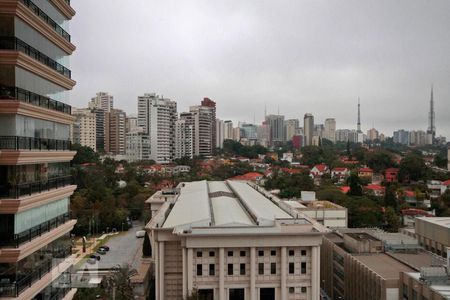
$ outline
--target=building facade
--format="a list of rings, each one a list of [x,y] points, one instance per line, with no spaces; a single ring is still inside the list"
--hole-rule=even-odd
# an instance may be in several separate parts
[[[72,127],[72,142],[85,146],[89,147],[95,151],[96,151],[96,115],[89,109],[80,109],[72,108],[72,113],[75,117],[74,123]]]
[[[68,31],[70,20],[76,14],[67,1],[1,1],[0,2],[0,138],[0,264],[0,299],[60,299],[69,293],[72,251],[70,233],[76,222],[69,217],[69,198],[77,187],[70,182],[70,163],[76,152],[71,151],[70,128],[74,121],[68,101],[70,91],[75,85],[69,66],[70,57],[75,49]]]
[[[311,219],[294,214],[277,199],[269,198],[269,193],[254,185],[240,181],[212,182],[200,181],[180,184],[174,193],[155,204],[160,208],[146,227],[155,255],[156,299],[181,299],[191,294],[196,288],[201,299],[237,300],[252,299],[319,299],[319,267],[320,245],[324,227]]]
[[[150,144],[149,137],[142,130],[142,128],[137,128],[133,130],[126,133],[126,139],[125,137],[126,145],[125,153],[128,160],[131,161],[150,160]]]
[[[91,109],[101,109],[105,111],[106,113],[110,112],[113,108],[114,107],[114,103],[113,96],[108,94],[107,92],[98,92],[95,97],[91,98],[91,100],[87,106]]]
[[[211,139],[211,148],[214,150],[217,146],[217,140],[216,136],[217,132],[216,125],[216,102],[208,98],[204,98],[201,102],[201,106],[210,108],[211,112],[211,121],[212,127],[211,132],[212,130]]]
[[[216,147],[219,148],[223,148],[224,136],[225,129],[224,125],[224,121],[219,119],[216,119]]]
[[[193,159],[194,155],[194,129],[192,124],[186,119],[178,119],[175,124],[175,158],[178,159],[186,157]]]
[[[215,143],[216,142],[212,143],[213,131],[215,131],[215,107],[201,105],[199,106],[191,106],[189,112],[180,114],[180,118],[185,119],[187,123],[193,126],[194,134],[193,143],[194,149],[194,156],[209,156],[213,154]]]
[[[299,127],[299,120],[297,119],[290,119],[285,121],[285,135],[286,141],[291,141],[293,137],[296,133]]]
[[[327,118],[324,123],[324,127],[323,138],[324,138],[334,143],[336,142],[336,122],[334,118]]]
[[[314,118],[312,114],[307,113],[304,117],[304,137],[305,141],[304,145],[306,146],[310,146],[313,145],[314,124]]]
[[[113,155],[125,155],[126,144],[125,137],[125,131],[126,116],[125,112],[119,109],[113,109],[105,113],[105,153]]]
[[[285,119],[283,115],[267,115],[265,119],[267,126],[268,124],[269,130],[269,137],[270,145],[272,146],[280,144],[284,142],[285,142],[285,131],[284,127],[285,123],[284,119]]]

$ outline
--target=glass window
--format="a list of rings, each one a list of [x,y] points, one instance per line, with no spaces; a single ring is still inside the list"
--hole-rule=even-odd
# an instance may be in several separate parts
[[[245,257],[246,255],[246,251],[240,251],[240,255],[241,257]]]
[[[264,263],[259,263],[258,266],[258,274],[260,275],[264,275]]]
[[[289,256],[294,256],[295,253],[294,250],[289,250]]]
[[[233,264],[228,264],[228,275],[233,275]]]
[[[307,287],[301,287],[301,293],[307,293]]]
[[[295,288],[293,287],[289,287],[289,293],[292,294],[295,292]]]
[[[259,250],[258,252],[258,256],[264,256],[264,250]]]
[[[246,267],[245,263],[241,263],[240,266],[240,275],[245,275],[246,273],[245,267]]]
[[[197,251],[196,253],[197,257],[202,257],[202,251]]]
[[[209,274],[210,276],[214,276],[215,274],[215,264],[210,264],[209,267]]]
[[[197,264],[197,276],[202,276],[202,264]]]
[[[271,274],[276,274],[276,263],[271,263],[270,266],[271,270]]]
[[[233,251],[228,251],[227,253],[228,257],[232,257],[233,255]]]
[[[302,256],[306,256],[307,255],[307,251],[305,250],[301,250],[301,254]]]
[[[301,262],[301,274],[306,274],[307,272],[307,263],[305,262]]]
[[[295,266],[293,262],[292,262],[290,263],[289,264],[289,274],[294,274],[295,270]]]
[[[214,257],[215,255],[215,251],[209,251],[209,255],[210,257]]]
[[[272,255],[270,256],[276,256],[276,250],[271,250],[270,254]]]

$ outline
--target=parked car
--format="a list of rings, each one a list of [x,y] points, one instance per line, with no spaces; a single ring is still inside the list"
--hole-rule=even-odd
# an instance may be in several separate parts
[[[108,252],[110,249],[110,247],[106,245],[104,245],[99,248],[102,249],[103,249]]]
[[[100,255],[99,255],[95,253],[94,253],[90,255],[90,258],[97,259],[95,260],[100,260],[101,259]]]
[[[89,258],[87,261],[87,263],[92,264],[96,264],[97,263],[97,259],[93,258]]]
[[[106,253],[106,251],[104,249],[100,248],[96,251],[98,254],[105,255]]]
[[[141,238],[145,237],[146,231],[144,230],[139,230],[141,231],[136,231],[136,236],[137,238]]]

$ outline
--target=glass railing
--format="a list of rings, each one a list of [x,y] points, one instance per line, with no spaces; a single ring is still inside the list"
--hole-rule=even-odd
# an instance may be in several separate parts
[[[0,100],[16,100],[32,104],[41,107],[61,112],[68,114],[71,114],[71,106],[62,102],[51,99],[17,87],[9,87],[0,85]]]
[[[26,273],[17,275],[17,280],[10,278],[5,277],[0,279],[0,297],[17,297],[24,291],[31,286],[37,281],[52,270],[53,266],[52,257],[40,263],[39,266],[33,268],[31,272]],[[68,248],[61,251],[65,258],[71,255],[71,247],[66,247]],[[15,277],[15,274],[10,274],[14,277]]]
[[[8,187],[0,186],[0,198],[10,198],[15,199],[26,196],[29,196],[33,194],[45,192],[50,190],[59,188],[67,186],[72,184],[72,178],[69,174],[69,176],[65,176],[53,178],[50,178],[44,181],[37,181],[29,183],[21,183]]]
[[[45,233],[50,231],[56,228],[70,220],[70,216],[69,212],[64,214],[56,217],[52,219],[35,226],[27,230],[17,234],[15,234],[10,238],[2,238],[0,241],[0,247],[13,247],[18,248],[23,244],[32,240],[40,236]]]
[[[60,140],[41,138],[26,137],[16,136],[0,136],[0,149],[15,150],[53,150],[62,151],[71,150],[71,140]]]
[[[71,78],[71,71],[46,55],[40,52],[36,49],[29,45],[23,41],[15,37],[0,37],[0,49],[7,50],[14,50],[19,51],[33,58],[56,71],[66,77]]]
[[[22,3],[26,6],[45,22],[51,27],[61,36],[66,40],[70,42],[71,38],[69,34],[60,26],[43,11],[36,5],[31,1],[29,0],[21,0]]]

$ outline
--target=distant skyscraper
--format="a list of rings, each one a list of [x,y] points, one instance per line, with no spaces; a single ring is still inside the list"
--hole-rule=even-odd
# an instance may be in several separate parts
[[[92,109],[102,109],[106,112],[110,112],[113,107],[113,96],[105,92],[98,92],[95,97],[91,98],[91,100],[89,104],[89,108]]]
[[[379,134],[378,130],[377,130],[374,128],[371,129],[367,131],[367,136],[368,140],[373,141],[378,140],[379,138]]]
[[[223,148],[224,134],[225,129],[224,126],[224,121],[219,119],[216,119],[216,140],[216,147],[221,148]]]
[[[119,109],[111,109],[110,112],[105,113],[105,152],[109,154],[116,155],[125,155],[126,148],[125,139],[125,131],[126,116],[125,112]]]
[[[428,127],[427,131],[428,139],[428,144],[433,144],[435,141],[436,134],[435,121],[434,99],[433,96],[433,87],[432,85],[431,90],[430,105],[430,109],[428,119]]]
[[[304,116],[304,130],[305,146],[310,146],[313,144],[314,124],[314,118],[312,114],[308,113],[307,112]]]
[[[277,144],[283,143],[285,141],[284,128],[284,116],[282,115],[267,115],[266,117],[266,121],[269,126],[270,138],[270,145],[273,146]]]
[[[286,141],[291,141],[293,136],[296,134],[296,131],[299,127],[299,120],[297,119],[290,119],[285,121],[285,131]]]
[[[215,133],[213,134],[213,129],[214,131],[216,126],[214,117],[215,111],[215,107],[209,106],[200,105],[198,106],[191,106],[189,112],[184,113],[180,114],[180,118],[187,120],[187,123],[192,125],[194,130],[194,134],[193,138],[194,144],[194,156],[208,156],[212,155],[215,143],[216,141],[212,139],[213,135],[215,137]]]
[[[231,120],[227,120],[225,121],[224,122],[224,140],[228,140],[226,139],[232,140],[233,138],[233,122]]]
[[[194,154],[194,150],[193,146],[194,140],[194,130],[192,122],[190,122],[189,118],[181,118],[176,121],[175,126],[175,158],[179,159],[184,157],[193,158]],[[186,113],[189,114],[191,113]]]
[[[96,151],[96,118],[95,114],[89,109],[79,109],[72,107],[72,115],[74,115],[76,119],[72,127],[72,141],[83,146],[87,146]]]
[[[216,130],[216,102],[208,98],[205,98],[201,101],[201,105],[205,107],[209,107],[211,110],[211,122],[212,126],[211,145],[212,149],[214,149],[217,147]]]
[[[325,121],[324,125],[324,129],[323,138],[324,138],[331,141],[331,142],[335,143],[336,139],[335,134],[336,136],[336,122],[334,118],[327,118]]]
[[[394,143],[397,143],[405,145],[409,145],[410,143],[410,135],[409,131],[408,131],[401,129],[402,130],[394,131],[393,135],[393,139]]]

